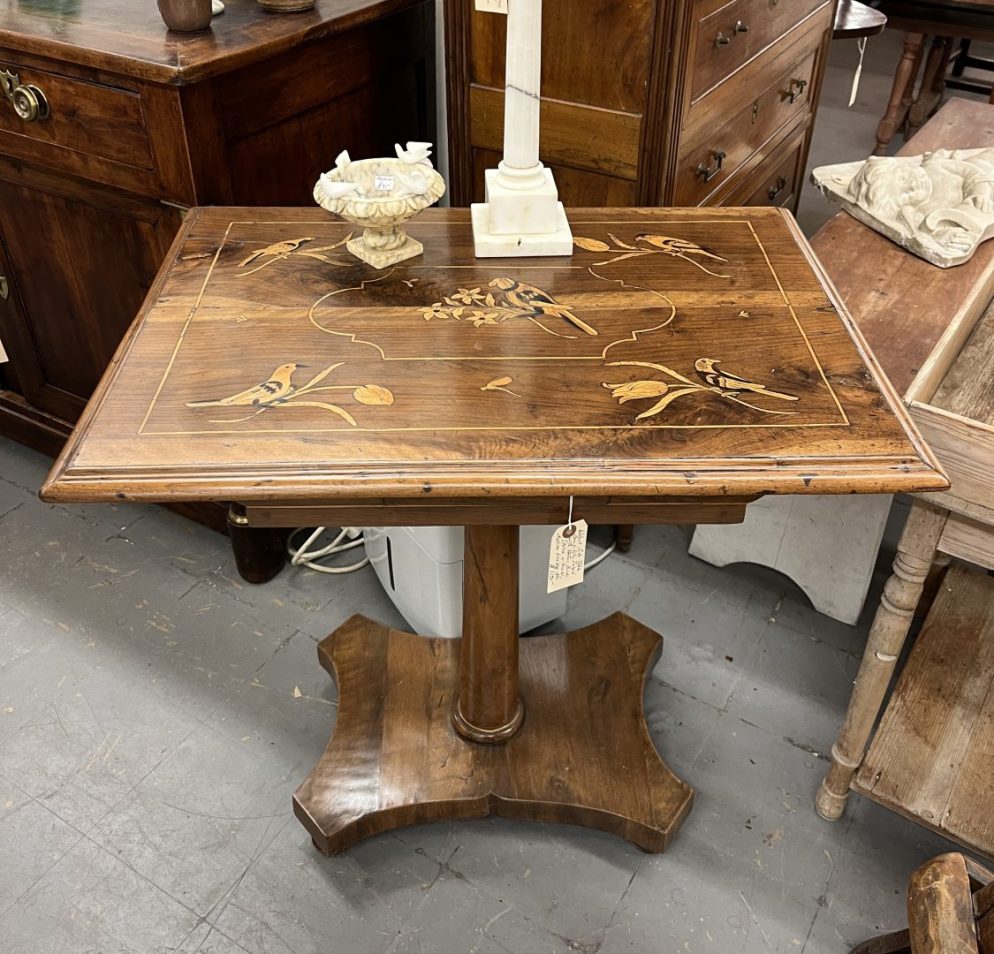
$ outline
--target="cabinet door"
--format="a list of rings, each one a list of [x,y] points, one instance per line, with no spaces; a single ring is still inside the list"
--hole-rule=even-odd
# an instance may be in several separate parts
[[[32,408],[68,422],[76,420],[135,315],[180,224],[182,214],[175,208],[42,172],[0,164],[0,232],[9,298],[0,302],[0,332],[11,360],[5,376]]]

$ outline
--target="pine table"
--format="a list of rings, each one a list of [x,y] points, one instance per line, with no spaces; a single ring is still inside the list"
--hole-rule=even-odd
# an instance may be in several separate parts
[[[295,811],[322,852],[336,853],[375,833],[418,822],[498,816],[580,824],[615,833],[650,851],[663,851],[691,807],[693,790],[668,769],[653,746],[642,712],[642,687],[662,648],[661,636],[622,614],[568,635],[518,639],[518,529],[524,524],[566,525],[569,513],[592,524],[737,522],[760,494],[925,492],[948,486],[788,214],[773,209],[572,210],[576,248],[572,258],[476,261],[466,210],[429,210],[409,228],[425,247],[424,256],[379,272],[351,258],[343,246],[352,229],[320,210],[216,208],[190,214],[141,312],[42,492],[50,501],[237,501],[251,526],[465,525],[463,639],[437,640],[406,634],[356,616],[320,644],[319,659],[339,683],[340,710],[330,746],[294,796]]]

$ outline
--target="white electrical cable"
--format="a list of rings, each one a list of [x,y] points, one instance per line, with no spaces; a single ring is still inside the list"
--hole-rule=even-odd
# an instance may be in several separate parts
[[[343,575],[358,571],[369,564],[368,557],[358,563],[346,566],[331,566],[317,562],[323,558],[336,555],[363,545],[362,535],[346,544],[341,543],[348,535],[348,528],[342,530],[332,542],[324,547],[313,551],[309,548],[327,531],[327,527],[320,527],[315,529],[303,544],[298,548],[294,548],[294,539],[300,534],[306,532],[308,528],[299,528],[291,533],[287,543],[287,550],[293,566],[305,566],[318,572],[334,575]],[[617,541],[585,564],[585,571],[592,569],[603,562],[617,550]]]
[[[317,527],[299,548],[294,549],[294,540],[299,534],[307,532],[307,528],[301,528],[290,534],[287,544],[287,550],[293,566],[304,566],[321,573],[336,575],[346,574],[358,571],[369,564],[368,557],[358,563],[346,566],[331,566],[317,561],[363,545],[362,535],[343,545],[342,541],[349,535],[349,528],[343,528],[331,544],[312,551],[310,547],[326,532],[327,527]]]
[[[608,558],[617,548],[617,542],[614,542],[606,549],[596,557],[587,562],[584,567],[585,571],[589,570],[597,566]]]

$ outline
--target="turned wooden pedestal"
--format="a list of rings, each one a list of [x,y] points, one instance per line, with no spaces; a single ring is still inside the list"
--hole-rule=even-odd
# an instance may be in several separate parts
[[[356,615],[319,645],[319,659],[339,685],[340,703],[335,733],[322,759],[294,795],[294,810],[324,854],[339,853],[369,835],[417,823],[489,816],[577,824],[617,834],[647,851],[664,851],[693,804],[693,790],[668,770],[650,739],[642,711],[643,685],[662,650],[659,635],[621,613],[571,634],[521,639],[517,635],[517,527],[476,527],[467,532],[464,631],[462,640],[429,639],[390,629]]]

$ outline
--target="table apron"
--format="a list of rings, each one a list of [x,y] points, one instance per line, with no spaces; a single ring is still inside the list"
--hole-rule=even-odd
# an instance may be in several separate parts
[[[506,498],[495,500],[441,498],[429,500],[419,499],[389,499],[308,504],[296,503],[242,503],[240,507],[249,526],[262,528],[316,526],[560,525],[568,521],[570,498],[524,499]],[[639,524],[735,524],[744,521],[747,504],[758,498],[749,497],[686,498],[574,498],[572,515],[593,525]]]

